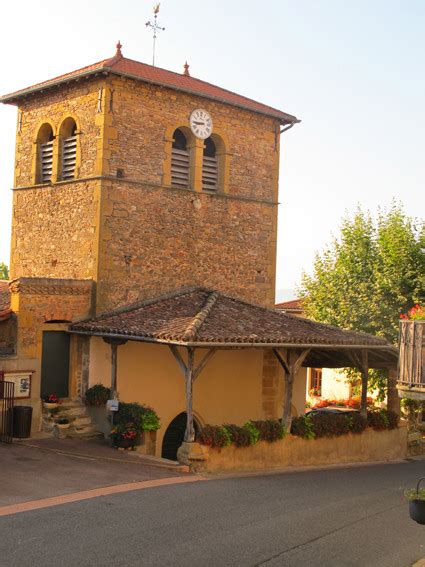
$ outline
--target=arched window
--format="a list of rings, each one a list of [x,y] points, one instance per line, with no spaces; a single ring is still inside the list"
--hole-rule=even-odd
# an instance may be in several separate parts
[[[176,129],[173,135],[172,151],[171,158],[171,186],[179,188],[189,188],[190,176],[190,153],[187,147],[187,140],[185,135],[181,129]]]
[[[48,183],[52,181],[53,161],[53,142],[54,138],[52,126],[47,123],[41,126],[38,132],[37,139],[37,183]]]
[[[210,136],[205,141],[203,153],[202,185],[203,190],[213,191],[217,191],[218,187],[218,159],[216,153],[216,146],[214,142]]]
[[[66,118],[61,126],[59,133],[61,145],[60,150],[60,168],[59,179],[62,180],[74,179],[75,175],[77,156],[77,127],[74,118]]]

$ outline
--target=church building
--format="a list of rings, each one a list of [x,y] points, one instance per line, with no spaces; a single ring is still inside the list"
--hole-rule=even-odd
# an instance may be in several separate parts
[[[294,116],[193,77],[186,63],[182,75],[123,57],[120,42],[113,57],[2,97],[0,101],[18,107],[10,272],[11,282],[0,287],[0,372],[6,380],[17,380],[16,402],[33,406],[33,431],[40,429],[42,398],[53,392],[63,398],[81,399],[88,387],[100,382],[113,388],[121,400],[151,405],[162,418],[155,451],[160,457],[165,431],[179,417],[183,419],[187,442],[193,440],[196,427],[206,423],[243,423],[249,419],[281,418],[284,399],[283,365],[291,393],[285,412],[295,414],[305,410],[305,366],[320,366],[325,358],[329,367],[329,349],[340,349],[334,365],[352,365],[344,356],[344,347],[369,348],[369,366],[383,365],[385,357],[373,354],[389,349],[383,340],[329,328],[274,311],[280,142],[281,133],[300,121]]]

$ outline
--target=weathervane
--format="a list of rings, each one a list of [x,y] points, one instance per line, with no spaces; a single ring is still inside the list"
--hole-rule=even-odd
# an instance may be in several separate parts
[[[153,23],[150,21],[146,22],[146,27],[150,27],[153,32],[153,66],[155,66],[155,54],[156,40],[158,32],[164,31],[166,27],[161,27],[158,22],[157,20],[157,16],[159,12],[160,7],[160,3],[158,3],[154,6],[153,11],[154,15],[154,19]]]

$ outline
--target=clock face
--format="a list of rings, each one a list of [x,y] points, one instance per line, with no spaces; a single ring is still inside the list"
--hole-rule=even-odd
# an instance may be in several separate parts
[[[208,138],[212,134],[213,125],[211,116],[206,110],[200,109],[196,109],[191,113],[190,118],[190,127],[195,136],[203,140]]]

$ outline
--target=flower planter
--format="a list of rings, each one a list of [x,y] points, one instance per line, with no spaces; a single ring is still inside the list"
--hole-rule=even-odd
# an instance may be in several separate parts
[[[120,448],[129,449],[129,448],[133,449],[134,448],[136,443],[136,439],[114,439],[113,442],[115,447]]]
[[[55,424],[58,429],[63,430],[68,429],[70,427],[70,423],[61,424],[57,423]]]
[[[425,500],[412,500],[409,504],[409,512],[411,519],[418,523],[418,524],[425,525]]]
[[[409,512],[411,519],[420,524],[425,526],[425,499],[423,499],[423,492],[422,490],[422,495],[420,495],[420,486],[423,480],[425,482],[425,477],[421,477],[418,482],[416,489],[416,494],[417,498],[415,498],[409,502]]]
[[[44,402],[43,405],[45,409],[50,410],[54,409],[58,407],[58,403],[54,403]]]

